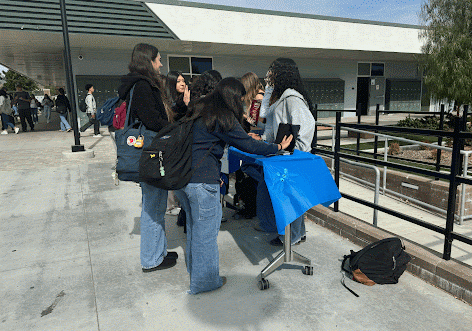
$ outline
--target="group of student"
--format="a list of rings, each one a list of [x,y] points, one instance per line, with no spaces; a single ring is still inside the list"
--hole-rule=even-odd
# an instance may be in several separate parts
[[[129,73],[121,78],[122,85],[118,88],[120,99],[129,101],[130,91],[134,87],[129,116],[140,121],[147,129],[158,132],[172,122],[179,120],[193,120],[192,167],[194,171],[189,183],[182,189],[174,192],[186,214],[187,236],[185,260],[190,279],[189,295],[218,289],[226,283],[226,278],[219,275],[219,257],[217,241],[222,215],[222,207],[220,201],[220,161],[227,145],[252,154],[270,155],[288,147],[293,139],[292,135],[284,137],[280,143],[274,143],[279,123],[289,123],[301,126],[295,142],[295,148],[310,153],[315,123],[311,108],[296,64],[292,59],[279,58],[272,63],[268,70],[265,90],[255,74],[249,73],[240,80],[230,77],[223,79],[215,69],[205,72],[194,81],[189,89],[181,72],[170,72],[167,77],[160,74],[161,58],[157,47],[147,44],[137,44],[133,50],[129,67]],[[143,273],[166,269],[175,266],[178,258],[177,252],[167,251],[164,216],[167,208],[168,191],[141,181],[142,197],[140,258]],[[292,223],[292,243],[300,242],[305,235],[303,216]],[[259,119],[255,120],[249,111],[254,100],[261,103]],[[259,125],[264,134],[256,134],[250,129]]]

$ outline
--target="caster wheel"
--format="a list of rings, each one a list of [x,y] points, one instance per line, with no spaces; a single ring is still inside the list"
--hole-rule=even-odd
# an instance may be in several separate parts
[[[305,266],[303,270],[303,273],[306,275],[313,275],[313,266]]]
[[[269,281],[265,279],[261,279],[258,283],[258,286],[260,290],[264,290],[269,288],[270,284],[269,286]]]

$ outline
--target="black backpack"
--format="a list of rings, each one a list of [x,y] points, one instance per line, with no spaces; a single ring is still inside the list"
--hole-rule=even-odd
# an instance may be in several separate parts
[[[192,159],[193,127],[195,120],[189,120],[183,119],[168,125],[161,130],[153,139],[150,146],[143,149],[139,164],[139,180],[166,190],[177,190],[182,188],[189,183],[193,173],[192,168]],[[209,154],[214,145],[208,151],[207,155]]]
[[[79,110],[83,112],[86,112],[87,106],[85,101],[86,97],[84,98],[82,98],[79,104]]]
[[[357,252],[351,250],[351,254],[345,255],[342,264],[342,270],[348,273],[355,280],[367,285],[382,284],[395,284],[406,269],[407,264],[412,258],[404,251],[405,247],[399,238],[393,237],[380,240],[369,245]],[[344,284],[344,277],[342,283],[352,294],[357,295]]]

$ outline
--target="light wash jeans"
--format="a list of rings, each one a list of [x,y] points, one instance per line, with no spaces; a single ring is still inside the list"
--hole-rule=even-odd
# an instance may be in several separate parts
[[[142,190],[142,208],[140,222],[141,235],[140,256],[142,268],[146,269],[153,268],[161,264],[164,258],[167,254],[167,241],[165,233],[165,221],[164,216],[166,211],[167,195],[167,191],[148,184],[144,182],[140,182]]]
[[[43,108],[45,119],[46,117],[47,123],[49,123],[50,119],[51,111],[51,107],[46,105],[45,104]]]
[[[66,114],[59,114],[61,121],[60,123],[61,131],[65,131],[71,128],[66,118]]]
[[[219,274],[219,256],[217,240],[221,222],[222,212],[220,200],[220,189],[219,184],[190,183],[181,190],[175,192],[180,201],[182,207],[186,213],[187,231],[186,260],[187,270],[190,275],[190,287],[189,294],[196,294],[217,289],[223,285],[223,281]]]

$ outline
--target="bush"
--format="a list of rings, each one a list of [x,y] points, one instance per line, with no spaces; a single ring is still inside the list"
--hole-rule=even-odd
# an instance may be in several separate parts
[[[391,155],[395,155],[400,154],[400,147],[399,143],[395,142],[391,142],[388,149],[388,154]]]
[[[423,129],[438,130],[440,121],[439,117],[433,116],[426,116],[422,118],[417,118],[413,119],[410,117],[405,118],[404,120],[400,120],[397,124],[397,126],[403,127],[418,128]]]

